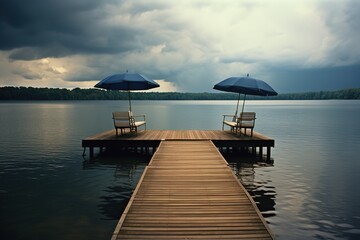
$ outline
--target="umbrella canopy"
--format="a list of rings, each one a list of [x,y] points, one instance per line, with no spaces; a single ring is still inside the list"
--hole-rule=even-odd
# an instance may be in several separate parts
[[[214,90],[215,89],[223,91],[239,93],[250,95],[267,96],[276,96],[277,92],[266,83],[264,81],[248,77],[230,77],[220,82],[214,86]]]
[[[222,91],[239,93],[236,112],[235,111],[235,116],[237,116],[240,94],[245,94],[244,98],[242,111],[243,113],[246,95],[269,96],[276,96],[277,92],[271,87],[266,83],[264,81],[252,78],[251,79],[248,75],[247,77],[231,77],[224,80],[215,85],[214,84],[214,89],[220,90]]]
[[[128,90],[126,91],[135,90],[145,90],[158,87],[161,86],[153,80],[141,74],[135,73],[123,73],[121,74],[117,74],[111,75],[105,78],[95,85],[95,87],[111,90]]]
[[[125,72],[127,73],[117,74],[111,75],[105,78],[95,85],[95,87],[110,90],[121,90],[128,91],[129,95],[129,106],[131,112],[131,103],[130,90],[145,90],[158,87],[161,86],[153,80],[141,74],[135,73],[131,73]]]

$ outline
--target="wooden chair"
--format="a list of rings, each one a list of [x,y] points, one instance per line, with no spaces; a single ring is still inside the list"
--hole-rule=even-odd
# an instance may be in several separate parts
[[[143,115],[134,116],[132,112],[128,111],[126,112],[113,112],[113,116],[114,126],[116,130],[116,136],[118,136],[118,129],[120,129],[120,134],[123,134],[123,130],[128,129],[129,129],[131,133],[133,133],[137,134],[137,128],[143,125],[145,126],[145,131],[146,129],[146,117],[147,116]],[[141,121],[136,121],[137,116],[138,117],[142,117],[144,119]]]
[[[224,130],[224,125],[227,125],[231,127],[231,131],[235,132],[236,133],[241,134],[241,130],[243,127],[244,131],[245,136],[246,135],[246,131],[247,129],[251,129],[251,137],[253,134],[253,129],[255,126],[256,113],[254,112],[242,112],[238,118],[236,116],[232,115],[223,115],[224,117],[223,121],[223,125],[222,129]],[[227,120],[225,119],[229,117],[233,118],[231,119],[233,120]]]

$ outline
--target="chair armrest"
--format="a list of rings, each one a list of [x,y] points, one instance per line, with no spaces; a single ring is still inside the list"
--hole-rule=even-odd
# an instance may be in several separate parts
[[[143,117],[143,120],[146,121],[146,115],[144,114],[139,115],[133,116],[133,118],[139,117]]]
[[[224,122],[227,117],[231,117],[233,121],[233,119],[237,116],[233,115],[232,115],[227,114],[223,115],[223,120]]]

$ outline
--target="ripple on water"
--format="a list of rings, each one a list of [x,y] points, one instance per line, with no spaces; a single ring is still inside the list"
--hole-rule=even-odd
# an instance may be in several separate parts
[[[336,224],[333,222],[329,220],[316,220],[315,223],[318,223],[316,224],[321,225],[327,227],[332,227],[330,228],[336,227]]]
[[[360,229],[349,229],[347,230],[343,231],[346,233],[360,235]]]
[[[320,225],[319,227],[318,225],[314,223],[315,224],[307,223],[302,223],[300,222],[298,226],[300,229],[307,230],[311,230],[320,229]]]
[[[336,224],[336,226],[343,228],[354,228],[354,226],[350,224],[346,223],[339,223],[341,224]]]

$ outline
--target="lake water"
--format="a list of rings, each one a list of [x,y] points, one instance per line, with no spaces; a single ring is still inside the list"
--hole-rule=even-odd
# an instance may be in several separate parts
[[[54,102],[0,102],[0,239],[109,239],[125,206],[150,157],[138,154],[101,156],[93,163],[82,157],[81,139],[113,128],[110,112],[127,110],[127,101],[56,101]],[[275,147],[272,151],[273,166],[258,163],[254,164],[248,163],[240,156],[232,157],[231,166],[239,178],[257,202],[260,209],[278,239],[360,239],[360,193],[359,189],[360,177],[360,101],[329,101],[247,101],[245,110],[257,112],[255,130],[263,134],[275,139]],[[133,110],[135,114],[147,114],[147,129],[221,129],[222,114],[234,113],[236,101],[133,101]]]

